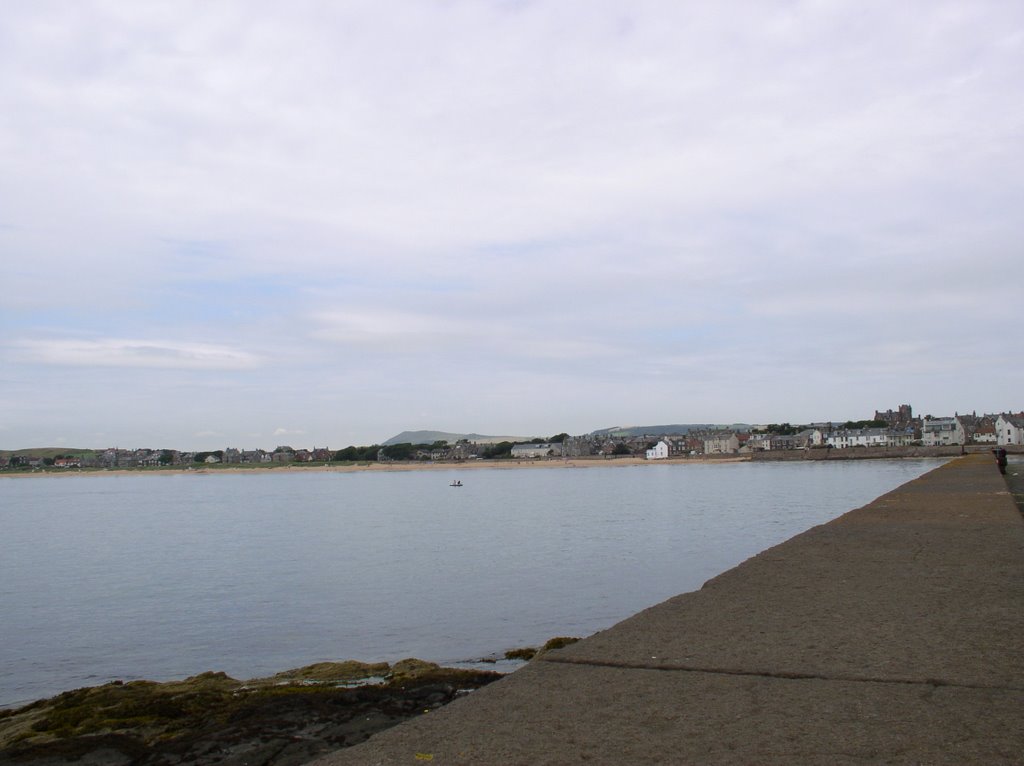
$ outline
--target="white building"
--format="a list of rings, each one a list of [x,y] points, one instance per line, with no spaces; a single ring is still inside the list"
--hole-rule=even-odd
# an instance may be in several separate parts
[[[857,447],[884,447],[889,446],[888,429],[872,428],[863,429],[842,429],[831,432],[826,438],[826,445],[838,449]]]
[[[803,430],[796,435],[804,440],[804,447],[819,446],[824,444],[825,438],[821,429],[815,428]]]
[[[977,444],[998,444],[998,438],[995,423],[988,419],[986,419],[978,425],[971,436],[972,441]]]
[[[890,440],[888,446],[898,447],[911,446],[915,441],[915,436],[912,428],[900,430],[890,430],[889,435]]]
[[[562,452],[562,445],[558,443],[539,443],[535,444],[529,444],[513,445],[511,452],[511,457],[516,458],[531,458],[555,456],[561,456]]]
[[[925,418],[922,424],[922,443],[926,446],[937,446],[962,445],[966,443],[966,435],[965,430],[959,418],[953,417],[945,418]]]
[[[1024,445],[1024,415],[1011,415],[1001,414],[996,421],[996,428],[997,444],[1002,446],[1011,445]]]
[[[842,449],[856,447],[884,447],[905,446],[911,443],[912,434],[904,431],[895,431],[884,428],[865,428],[863,429],[842,429],[831,432],[825,438],[825,443],[832,448]]]
[[[668,459],[670,450],[668,443],[664,441],[660,441],[652,448],[645,451],[646,459],[649,460]]]

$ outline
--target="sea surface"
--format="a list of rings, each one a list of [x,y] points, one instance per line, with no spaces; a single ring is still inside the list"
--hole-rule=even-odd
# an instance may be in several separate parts
[[[445,663],[468,662],[563,635],[587,636],[664,599],[700,587],[707,579],[808,528],[837,517],[940,465],[935,459],[820,463],[747,463],[353,473],[256,471],[251,474],[185,473],[0,479],[0,706],[13,706],[74,688],[120,679],[169,680],[212,670],[247,679],[326,660],[393,661],[410,656]]]

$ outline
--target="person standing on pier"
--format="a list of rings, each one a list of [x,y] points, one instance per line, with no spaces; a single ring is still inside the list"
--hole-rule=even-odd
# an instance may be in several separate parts
[[[1001,447],[992,451],[995,454],[998,468],[1001,474],[1005,475],[1007,464],[1007,453],[1005,449]]]

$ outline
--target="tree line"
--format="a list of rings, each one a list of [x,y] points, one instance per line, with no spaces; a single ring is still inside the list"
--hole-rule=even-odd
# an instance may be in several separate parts
[[[391,445],[349,446],[334,453],[331,461],[348,462],[375,462],[381,457],[388,460],[403,461],[418,459],[428,460],[430,452],[447,449],[451,446],[447,440],[440,440],[430,443],[415,443],[405,442]],[[484,447],[479,456],[486,459],[498,459],[511,456],[512,448],[518,444],[547,443],[562,443],[569,436],[566,432],[547,438],[537,438],[521,441],[504,441]]]

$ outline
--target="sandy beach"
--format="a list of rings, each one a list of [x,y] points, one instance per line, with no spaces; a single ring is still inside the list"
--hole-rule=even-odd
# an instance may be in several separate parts
[[[502,470],[648,466],[661,465],[680,466],[706,464],[772,461],[818,461],[888,459],[951,458],[965,454],[987,454],[992,451],[991,445],[954,445],[933,447],[860,448],[829,450],[792,450],[711,456],[703,455],[652,460],[634,456],[521,459],[477,459],[461,461],[398,461],[392,462],[255,464],[205,465],[111,469],[98,468],[68,469],[48,468],[20,471],[0,470],[0,478],[17,478],[47,476],[178,475],[183,474],[204,475],[226,473],[249,474],[268,471],[293,473],[297,472],[380,473],[417,471],[440,471],[455,473],[484,469]],[[1024,448],[1015,445],[1006,447],[1011,454],[1020,454]]]
[[[218,466],[114,469],[52,469],[0,473],[0,478],[14,478],[67,476],[172,475],[188,474],[203,475],[227,473],[248,474],[265,471],[284,472],[326,472],[349,473],[359,472],[382,473],[412,471],[437,471],[458,472],[485,469],[535,469],[645,466],[654,465],[688,465],[718,463],[748,462],[751,457],[730,455],[716,458],[698,457],[656,460],[652,461],[639,457],[500,460],[474,460],[458,462],[398,462],[341,464],[337,465],[325,464],[244,465]]]

